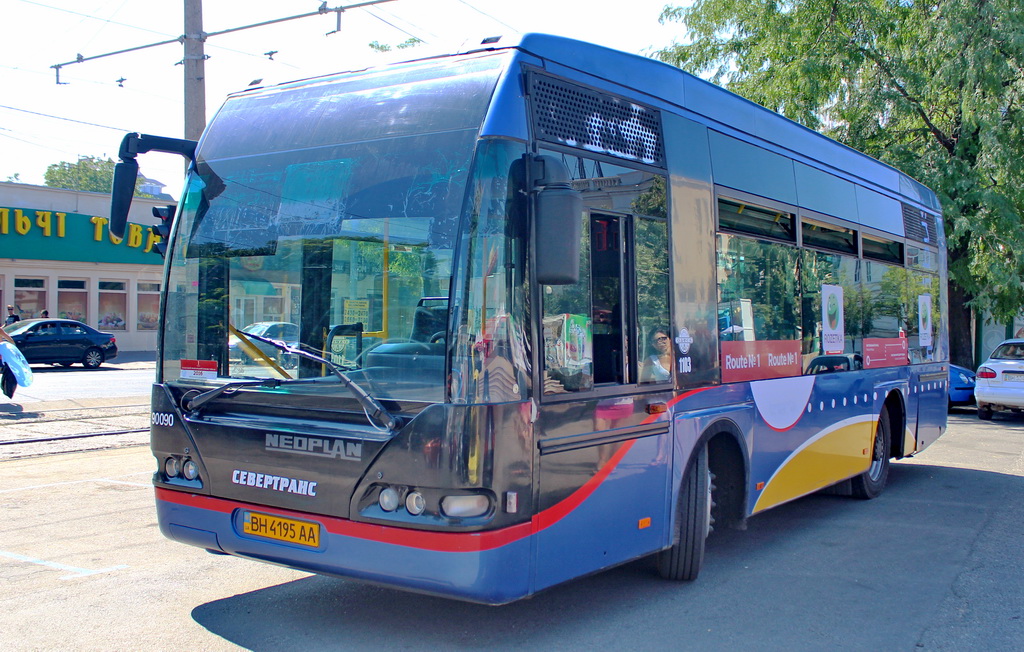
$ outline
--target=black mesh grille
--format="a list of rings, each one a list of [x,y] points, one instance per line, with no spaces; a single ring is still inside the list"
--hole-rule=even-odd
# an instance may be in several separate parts
[[[660,114],[657,110],[635,104],[629,101],[540,74],[534,73],[529,76],[530,95],[533,105],[533,118],[536,137],[540,140],[607,154],[664,168],[664,150],[661,132]]]
[[[938,245],[937,232],[937,225],[935,216],[931,214],[904,203],[902,209],[906,237],[919,242],[932,245]]]

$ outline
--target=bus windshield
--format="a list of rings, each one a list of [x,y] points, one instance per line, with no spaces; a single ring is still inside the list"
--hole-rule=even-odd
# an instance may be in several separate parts
[[[493,66],[487,60],[389,73],[392,79],[358,80],[296,87],[266,95],[232,97],[213,122],[221,125],[220,137],[205,141],[187,183],[169,254],[168,291],[162,353],[163,380],[214,384],[233,379],[297,379],[333,375],[326,365],[286,351],[295,346],[343,368],[351,379],[376,397],[436,402],[444,399],[448,300],[462,205],[478,130],[494,80]],[[345,392],[333,383],[284,383],[287,392]],[[439,85],[469,87],[471,100],[450,107],[453,92],[436,92]]]

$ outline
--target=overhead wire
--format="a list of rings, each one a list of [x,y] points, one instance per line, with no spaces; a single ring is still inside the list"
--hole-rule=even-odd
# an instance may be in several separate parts
[[[109,126],[53,115],[5,105],[0,105],[0,109],[6,109],[30,114],[39,116],[81,124],[94,127],[98,127],[123,132],[129,130],[122,128]]]
[[[20,2],[60,12],[76,15],[81,17],[141,31],[168,37],[174,38],[174,35],[168,34],[158,31],[112,20],[101,18],[97,16],[91,15],[60,7],[57,7],[32,0],[17,0]]]
[[[30,0],[17,0],[20,2],[44,8],[110,24],[153,34],[163,37],[173,39],[177,38],[181,36],[147,28],[83,13]],[[258,58],[264,58],[262,53],[248,52],[218,45],[212,42],[205,44],[209,48],[215,49]]]
[[[470,4],[464,0],[456,0],[460,3],[479,13],[484,16],[493,20],[499,24],[516,32],[521,31],[490,14]]]
[[[411,38],[419,40],[426,43],[427,41],[383,18],[370,11],[368,7],[364,7],[363,9],[366,13],[389,26],[405,34]],[[377,9],[375,10],[379,11],[381,10]],[[414,26],[412,27],[416,28],[418,27]]]

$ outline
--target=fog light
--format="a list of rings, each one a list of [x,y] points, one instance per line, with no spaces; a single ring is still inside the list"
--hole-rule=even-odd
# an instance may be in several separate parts
[[[197,463],[189,459],[182,465],[182,475],[187,480],[195,480],[199,474],[199,468]]]
[[[425,510],[425,498],[418,492],[411,492],[407,496],[405,502],[406,508],[411,515],[419,515]]]
[[[485,514],[489,508],[489,501],[486,495],[463,495],[459,496],[448,496],[443,498],[441,502],[441,507],[444,514],[451,517],[473,517]]]
[[[169,457],[165,460],[164,469],[165,475],[171,478],[175,477],[180,473],[181,469],[180,463],[178,459],[174,457]]]
[[[391,512],[396,510],[399,505],[399,494],[395,489],[388,487],[381,491],[378,501],[380,506],[384,511]]]

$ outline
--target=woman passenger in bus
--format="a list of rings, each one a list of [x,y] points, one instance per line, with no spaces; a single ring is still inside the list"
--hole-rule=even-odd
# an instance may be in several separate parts
[[[651,333],[650,344],[653,352],[644,362],[640,378],[641,382],[664,382],[670,380],[672,365],[672,339],[667,329],[657,328]]]

